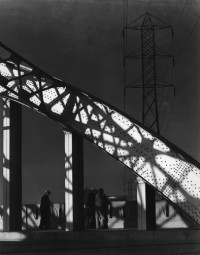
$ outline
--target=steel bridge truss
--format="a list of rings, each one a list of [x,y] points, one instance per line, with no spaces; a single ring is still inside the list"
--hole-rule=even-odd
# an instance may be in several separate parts
[[[63,81],[51,76],[25,59],[0,42],[0,96],[3,98],[8,98],[39,112],[60,123],[64,128],[76,133],[83,137],[120,162],[137,175],[141,177],[157,191],[187,214],[198,226],[200,222],[200,164],[188,155],[175,146],[124,113],[99,99]]]

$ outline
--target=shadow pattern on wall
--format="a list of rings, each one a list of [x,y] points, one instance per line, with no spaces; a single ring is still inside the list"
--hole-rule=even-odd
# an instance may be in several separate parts
[[[143,179],[169,201],[178,207],[199,225],[200,221],[200,164],[191,157],[171,143],[152,131],[145,127],[140,123],[124,113],[101,100],[91,95],[72,86],[72,85],[51,76],[16,53],[0,42],[0,94],[3,98],[7,98],[16,101],[37,111],[60,123],[64,129],[77,133],[116,159]]]

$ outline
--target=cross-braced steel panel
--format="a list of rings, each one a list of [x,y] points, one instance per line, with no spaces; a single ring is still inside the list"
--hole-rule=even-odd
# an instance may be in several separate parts
[[[146,14],[143,23],[141,27],[141,35],[142,63],[142,69],[143,91],[143,100],[142,119],[142,123],[146,126],[150,127],[153,130],[157,131],[158,133],[160,132],[159,128],[158,109],[157,103],[157,99],[156,82],[157,84],[156,75],[156,64],[155,41],[155,37],[153,25],[151,21],[150,15]]]
[[[0,67],[0,95],[25,105],[37,111],[62,124],[63,127],[77,133],[97,146],[119,161],[143,179],[169,200],[180,208],[198,224],[200,224],[200,164],[192,158],[163,138],[154,133],[132,118],[99,99],[49,75],[14,52],[1,43],[0,56],[1,56]]]

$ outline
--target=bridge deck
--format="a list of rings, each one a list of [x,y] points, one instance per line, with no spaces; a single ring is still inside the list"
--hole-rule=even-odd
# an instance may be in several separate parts
[[[169,255],[178,254],[200,254],[200,230],[183,229],[169,230],[145,231],[139,231],[131,229],[126,230],[102,230],[94,231],[96,230],[77,232],[53,231],[12,232],[0,232],[0,254],[7,254],[11,253],[18,254],[135,254],[155,254]]]

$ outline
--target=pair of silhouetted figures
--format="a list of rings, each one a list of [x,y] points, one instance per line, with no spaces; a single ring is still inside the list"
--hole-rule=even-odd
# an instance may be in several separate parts
[[[111,212],[111,205],[106,195],[105,194],[103,189],[102,188],[97,191],[96,189],[91,189],[88,194],[87,196],[86,207],[86,227],[92,229],[107,229],[108,227],[108,212],[110,208],[110,217],[112,217]]]
[[[112,208],[110,203],[106,195],[105,194],[103,189],[99,189],[98,191],[95,189],[91,189],[88,194],[86,204],[86,226],[87,228],[100,229],[107,229],[108,227],[108,211],[110,208],[110,217],[112,217],[112,213],[111,210]],[[44,194],[41,199],[40,208],[40,213],[41,217],[39,229],[49,229],[52,209],[51,201],[50,201],[49,197],[51,193],[48,189]]]

